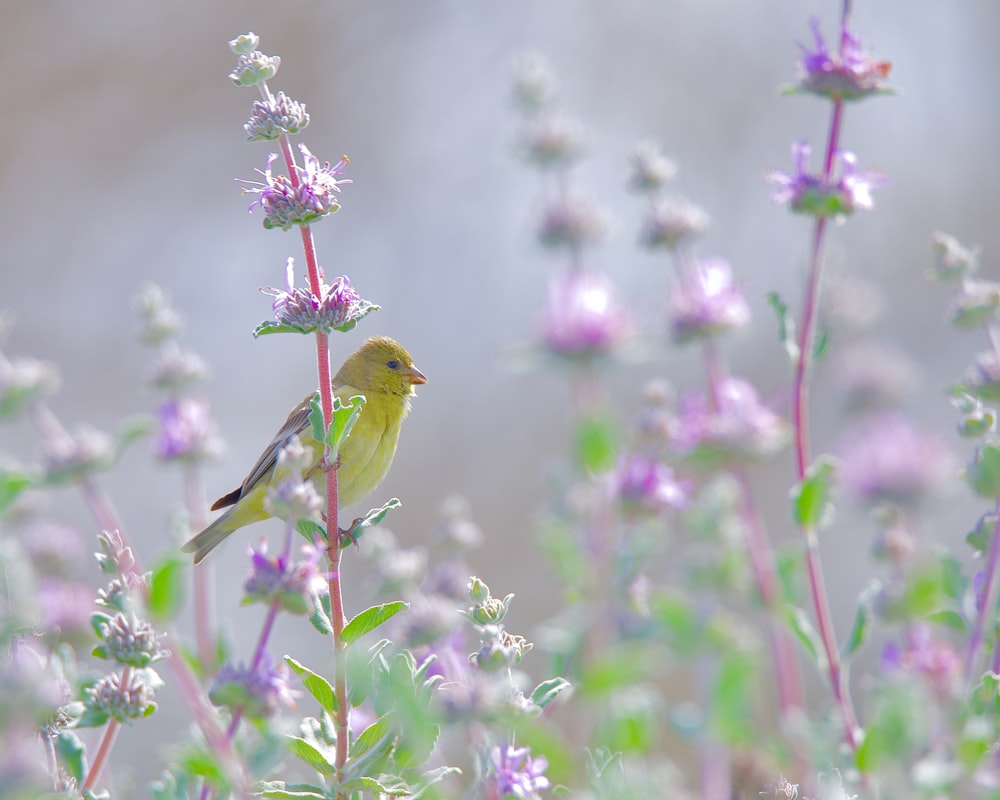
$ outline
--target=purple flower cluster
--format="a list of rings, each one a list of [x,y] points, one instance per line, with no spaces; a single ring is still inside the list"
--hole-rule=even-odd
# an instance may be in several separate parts
[[[349,279],[345,276],[336,277],[331,284],[326,284],[322,274],[320,278],[320,293],[318,297],[307,287],[295,287],[294,282],[294,261],[289,257],[286,267],[286,289],[269,287],[260,291],[273,297],[272,308],[275,318],[275,322],[265,322],[255,331],[255,335],[281,331],[304,333],[337,331],[344,332],[351,330],[359,320],[379,307],[361,298],[357,291],[351,287]]]
[[[158,414],[159,425],[154,441],[154,452],[160,458],[166,460],[184,460],[199,461],[216,457],[223,451],[216,424],[211,416],[207,400],[189,394],[170,398],[161,405]]]
[[[528,747],[515,747],[510,745],[494,746],[490,753],[491,773],[487,775],[484,796],[493,800],[504,800],[508,798],[517,798],[517,800],[531,800],[550,787],[550,781],[544,774],[548,766],[548,760],[542,756],[532,758]]]
[[[884,94],[893,92],[885,83],[891,68],[891,62],[874,59],[862,50],[860,38],[848,28],[842,28],[839,47],[836,52],[829,49],[821,33],[818,19],[814,17],[810,21],[814,39],[814,50],[801,45],[802,57],[799,63],[802,74],[800,82],[792,91],[805,91],[835,100],[858,100],[874,94]]]
[[[299,615],[312,613],[315,599],[326,588],[326,580],[317,567],[324,554],[324,549],[304,544],[302,550],[305,558],[297,562],[281,555],[268,559],[266,541],[262,541],[260,548],[256,551],[251,548],[252,570],[244,584],[244,604],[258,602],[269,604],[277,599],[280,608],[290,613]]]
[[[334,164],[319,161],[303,143],[299,147],[303,157],[304,167],[296,165],[294,179],[284,175],[274,175],[271,168],[278,155],[273,153],[268,156],[265,169],[256,171],[264,178],[264,182],[242,181],[246,186],[244,193],[257,194],[257,198],[249,207],[260,206],[264,214],[264,228],[288,230],[297,225],[302,226],[308,225],[339,210],[340,205],[337,199],[341,186],[353,182],[342,177],[344,168],[349,162],[345,156]]]
[[[668,465],[657,459],[640,454],[624,455],[612,477],[612,489],[619,499],[623,512],[630,518],[646,515],[656,515],[669,511],[683,510],[688,505],[692,488],[689,482],[678,478]]]
[[[809,172],[810,147],[804,140],[792,144],[793,172],[771,170],[765,174],[765,180],[779,186],[772,195],[773,202],[780,204],[787,202],[793,212],[819,217],[845,218],[859,208],[869,210],[874,206],[871,191],[886,184],[884,176],[875,172],[858,172],[856,158],[852,153],[841,151],[836,152],[836,160],[840,165],[840,176],[815,174]]]
[[[557,355],[584,360],[609,353],[622,342],[630,327],[627,311],[620,302],[615,288],[607,277],[599,273],[581,270],[570,270],[554,274],[550,282],[544,320],[544,341],[548,349]]]
[[[744,327],[750,320],[750,308],[740,288],[735,284],[729,264],[722,258],[707,258],[683,265],[680,278],[670,297],[670,317],[673,336],[677,342],[706,339]]]
[[[274,716],[282,706],[294,707],[297,694],[289,686],[290,670],[284,663],[274,667],[268,654],[264,653],[255,669],[242,664],[225,664],[214,677],[208,696],[213,703],[235,710],[240,709],[248,718],[260,720]]]

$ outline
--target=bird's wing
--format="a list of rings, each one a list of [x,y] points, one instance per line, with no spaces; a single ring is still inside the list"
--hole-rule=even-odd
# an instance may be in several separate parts
[[[313,395],[309,394],[289,415],[242,483],[239,489],[220,499],[212,506],[213,510],[234,504],[252,491],[255,486],[273,470],[280,452],[288,443],[291,438],[296,435],[302,436],[309,428],[308,418],[311,408],[310,402]]]

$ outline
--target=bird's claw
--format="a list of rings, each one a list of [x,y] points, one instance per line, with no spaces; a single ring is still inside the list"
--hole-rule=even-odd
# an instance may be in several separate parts
[[[350,525],[346,529],[340,528],[338,532],[340,542],[342,549],[352,544],[358,547],[359,536],[354,535],[354,531],[360,523],[364,521],[364,517],[359,517],[354,519]]]

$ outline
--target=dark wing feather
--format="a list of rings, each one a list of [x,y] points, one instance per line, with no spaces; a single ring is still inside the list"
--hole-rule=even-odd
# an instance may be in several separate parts
[[[236,503],[245,496],[264,478],[273,470],[280,452],[294,435],[302,436],[309,428],[309,415],[311,408],[310,402],[313,395],[311,394],[292,411],[259,458],[239,488],[220,498],[212,505],[213,511]]]

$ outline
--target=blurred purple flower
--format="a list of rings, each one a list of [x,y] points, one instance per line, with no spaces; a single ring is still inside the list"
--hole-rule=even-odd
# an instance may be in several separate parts
[[[551,351],[562,356],[585,359],[606,354],[619,345],[630,327],[627,312],[620,303],[614,286],[604,275],[581,270],[573,270],[555,274],[550,281],[544,321],[544,342]]]
[[[839,50],[835,53],[829,49],[821,33],[818,19],[814,17],[810,21],[814,39],[814,50],[800,44],[802,55],[799,65],[803,73],[799,83],[793,90],[809,92],[837,100],[858,100],[874,94],[885,94],[894,92],[885,82],[891,69],[891,62],[876,60],[862,50],[860,38],[847,28],[842,28]]]
[[[684,395],[681,401],[676,427],[671,438],[671,446],[678,453],[711,463],[716,460],[758,458],[774,452],[783,447],[788,438],[788,425],[780,416],[762,403],[756,390],[748,381],[737,377],[729,377],[719,382],[714,400],[717,406],[713,407],[701,392],[691,392]]]
[[[701,235],[708,229],[710,222],[708,213],[683,197],[664,197],[656,200],[643,222],[639,237],[640,244],[652,250],[662,248],[673,250],[682,242]]]
[[[896,673],[905,672],[918,674],[926,679],[936,694],[943,699],[953,697],[961,690],[962,674],[962,659],[950,644],[934,637],[930,626],[924,623],[917,623],[908,629],[905,644],[902,648],[897,642],[889,642],[884,646],[882,654],[882,668],[888,677],[893,677]]]
[[[492,770],[485,779],[484,796],[488,800],[502,800],[513,797],[519,800],[528,800],[538,797],[539,792],[547,790],[550,786],[550,782],[544,774],[548,766],[547,758],[540,756],[532,759],[529,747],[515,747],[507,745],[493,747],[490,754]]]
[[[950,450],[942,439],[920,432],[898,412],[888,411],[867,418],[853,426],[845,436],[840,450],[842,480],[846,490],[862,501],[876,503],[886,501],[898,503],[912,503],[928,492],[940,487],[954,471],[954,462]]]
[[[312,613],[314,606],[314,598],[326,589],[326,577],[318,571],[317,565],[322,559],[325,551],[320,547],[305,545],[301,548],[305,558],[300,561],[293,561],[283,556],[267,558],[267,542],[262,540],[259,550],[249,549],[252,562],[251,572],[244,584],[244,604],[259,602],[267,604],[277,599],[281,609],[299,615]]]
[[[673,180],[677,173],[677,165],[663,153],[661,149],[656,143],[649,141],[641,141],[634,147],[631,157],[632,171],[628,186],[631,190],[641,193],[653,194],[659,192],[665,185]]]
[[[214,421],[211,417],[208,401],[202,398],[185,395],[167,400],[158,411],[159,427],[153,444],[156,455],[163,460],[199,461],[218,457],[223,447]]]
[[[690,503],[691,483],[677,478],[671,468],[663,462],[637,453],[622,457],[612,479],[612,488],[627,516],[655,515],[671,510],[682,510]]]
[[[270,657],[265,651],[256,669],[246,667],[242,662],[236,665],[226,664],[215,675],[208,695],[213,703],[233,709],[241,709],[245,715],[252,719],[266,719],[278,712],[280,706],[295,707],[295,698],[300,694],[289,687],[290,669],[283,663],[274,668]]]
[[[731,267],[724,259],[715,257],[696,261],[684,266],[679,282],[671,294],[670,303],[671,327],[675,341],[682,342],[712,337],[743,327],[750,322],[750,309],[742,292],[733,280]]]
[[[43,577],[39,582],[38,601],[41,612],[41,627],[46,630],[55,630],[64,635],[90,630],[90,617],[95,604],[93,589],[85,584],[66,581],[50,577]]]
[[[960,280],[969,277],[977,271],[980,253],[979,246],[967,247],[954,237],[939,231],[932,234],[932,245],[935,261],[933,276],[939,280],[946,281]]]
[[[321,163],[304,144],[300,144],[304,165],[294,167],[297,180],[293,181],[284,175],[274,176],[271,168],[278,155],[273,153],[268,156],[265,170],[256,170],[265,179],[261,182],[240,180],[246,187],[243,194],[257,194],[257,199],[250,205],[250,210],[259,205],[265,214],[263,224],[266,229],[279,228],[286,231],[296,225],[303,226],[311,224],[339,210],[340,206],[337,197],[342,185],[353,182],[340,177],[349,161],[344,156],[335,164]]]
[[[859,208],[873,209],[872,190],[884,186],[886,182],[884,176],[875,172],[858,172],[855,155],[845,151],[837,151],[836,160],[840,162],[840,176],[836,177],[831,173],[829,178],[807,172],[811,149],[805,141],[792,144],[792,153],[795,171],[788,173],[777,170],[771,170],[765,174],[765,180],[780,186],[772,195],[772,200],[777,204],[788,203],[793,212],[818,217],[845,217]]]
[[[609,227],[608,213],[594,198],[580,194],[569,194],[550,204],[545,210],[539,233],[540,242],[547,247],[577,250],[586,245],[601,242],[606,235]]]
[[[272,308],[276,322],[266,322],[257,328],[256,336],[279,326],[301,333],[340,331],[344,332],[352,329],[360,319],[379,307],[361,298],[358,292],[350,286],[350,280],[345,276],[334,278],[332,284],[325,284],[324,275],[320,275],[320,297],[315,296],[309,287],[294,287],[294,260],[290,257],[286,263],[286,290],[269,287],[260,291],[273,297]]]
[[[576,119],[566,115],[549,113],[533,118],[526,123],[519,136],[518,148],[528,162],[542,169],[565,169],[580,159],[587,149],[588,134],[583,125]]]

